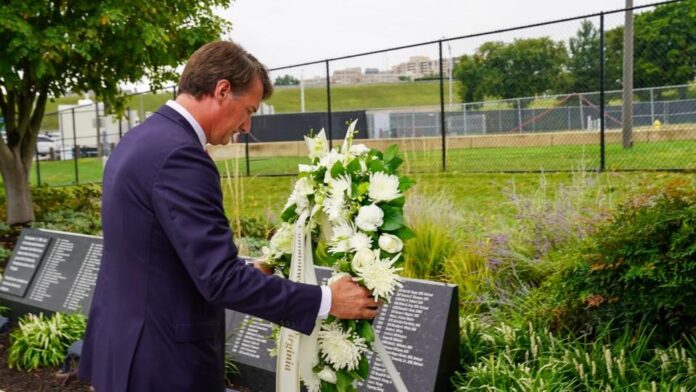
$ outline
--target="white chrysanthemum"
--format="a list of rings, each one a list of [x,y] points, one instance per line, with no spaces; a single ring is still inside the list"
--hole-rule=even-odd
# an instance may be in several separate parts
[[[366,233],[358,232],[351,237],[349,241],[350,249],[354,251],[358,251],[361,249],[371,249],[372,238],[365,234]]]
[[[342,253],[347,252],[350,248],[350,240],[355,234],[355,227],[351,224],[343,220],[337,220],[335,225],[332,226],[332,234],[331,238],[329,242],[331,246],[330,245],[329,251],[333,253]]]
[[[293,205],[296,205],[295,211],[298,215],[300,214],[309,207],[309,201],[307,195],[301,193],[296,189],[294,189],[287,201],[283,209],[284,210]]]
[[[333,178],[329,183],[330,188],[332,194],[345,193],[349,196],[353,195],[352,194],[352,178],[348,175],[342,175],[337,178]]]
[[[400,255],[396,255],[393,259],[376,259],[371,263],[367,263],[356,271],[359,277],[363,279],[365,286],[372,292],[376,299],[384,299],[388,301],[394,293],[397,288],[402,286],[398,272],[402,269],[393,267],[393,263],[397,260]]]
[[[360,156],[364,154],[367,154],[370,150],[371,149],[363,144],[358,144],[356,145],[351,146],[349,151],[352,155],[356,156]]]
[[[296,181],[294,189],[298,194],[306,196],[307,195],[313,194],[315,191],[312,181],[308,178],[306,177],[302,177]]]
[[[308,378],[301,375],[300,378],[302,382],[307,389],[308,392],[320,392],[321,388],[321,381],[319,377],[313,372],[312,371],[310,376],[309,374],[309,380]]]
[[[341,154],[335,149],[333,149],[322,157],[320,158],[319,165],[322,167],[326,167],[329,174],[330,179],[330,171],[334,164],[338,161],[342,162],[345,157]]]
[[[338,220],[342,217],[345,210],[345,194],[341,192],[339,193],[332,193],[329,197],[324,200],[323,207],[324,212],[326,213],[330,221],[334,221]]]
[[[299,164],[298,167],[298,172],[302,173],[303,172],[312,172],[317,169],[317,167],[313,165]]]
[[[335,369],[346,369],[350,371],[357,368],[361,357],[368,349],[364,339],[354,334],[343,331],[341,325],[335,322],[323,324],[318,334],[318,345],[323,359]]]
[[[311,138],[305,136],[304,139],[309,151],[309,155],[310,159],[319,158],[323,157],[328,151],[328,144],[325,133],[323,128],[315,137]]]
[[[275,258],[279,258],[284,254],[288,254],[292,253],[292,248],[293,234],[294,230],[292,225],[288,223],[283,223],[272,237],[270,241],[270,251],[271,255]]]
[[[336,384],[337,380],[337,378],[336,374],[329,366],[325,366],[317,375],[319,379],[332,384]]]
[[[363,206],[359,208],[358,214],[355,220],[356,226],[362,230],[370,232],[375,231],[382,226],[383,222],[384,214],[383,210],[375,204],[372,204],[368,206]]]
[[[381,172],[371,173],[368,191],[368,196],[373,200],[377,202],[382,201],[389,201],[397,198],[401,196],[399,189],[399,180],[397,176],[391,175]]]

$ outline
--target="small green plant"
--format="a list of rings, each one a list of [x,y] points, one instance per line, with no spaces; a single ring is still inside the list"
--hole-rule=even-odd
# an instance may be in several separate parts
[[[695,368],[696,352],[693,345],[676,343],[661,349],[653,349],[648,346],[653,337],[651,330],[641,325],[636,326],[635,330],[626,330],[620,333],[606,329],[598,333],[593,340],[564,337],[553,333],[547,327],[530,323],[525,327],[512,325],[504,322],[489,324],[472,317],[461,318],[461,363],[463,370],[453,377],[453,384],[457,391],[603,391],[607,390],[620,391],[690,391],[696,388]]]
[[[41,219],[34,222],[32,226],[36,228],[43,228],[62,231],[94,235],[99,235],[101,232],[101,220],[99,215],[95,215],[71,209],[62,209],[51,211],[44,214]]]
[[[8,352],[8,367],[28,371],[41,367],[51,367],[60,365],[64,358],[66,351],[73,342],[83,338],[86,324],[86,316],[79,314],[66,314],[56,313],[48,318],[42,314],[37,315],[29,314],[19,319],[18,327],[10,334],[10,346]]]
[[[618,327],[646,323],[656,327],[656,338],[667,342],[682,335],[696,331],[696,303],[693,299],[696,291],[696,191],[689,181],[669,183],[662,188],[645,193],[630,201],[617,213],[613,222],[600,230],[579,256],[579,260],[565,271],[556,289],[558,298],[561,305],[558,313],[560,321],[569,320],[586,323],[595,330],[611,322]],[[575,329],[582,329],[584,325],[569,325]]]

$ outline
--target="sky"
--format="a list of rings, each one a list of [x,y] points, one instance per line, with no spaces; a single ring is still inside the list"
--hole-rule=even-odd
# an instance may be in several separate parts
[[[433,0],[286,0],[235,0],[228,9],[218,11],[219,15],[232,22],[232,30],[228,37],[243,46],[270,68],[279,67],[435,40],[444,37],[455,37],[505,28],[623,8],[626,0]],[[445,58],[472,52],[482,43],[492,39],[507,41],[517,38],[548,36],[562,41],[573,35],[579,26],[578,21],[510,33],[450,42],[450,46],[443,48]],[[438,55],[437,44],[431,46],[341,61],[331,64],[332,70],[355,66],[387,69],[414,55],[424,55],[434,58]],[[272,76],[288,73],[296,76],[301,73],[306,77],[326,72],[323,65],[276,71]],[[623,23],[623,13],[606,17],[607,28]],[[635,0],[634,5],[652,4],[656,1]]]

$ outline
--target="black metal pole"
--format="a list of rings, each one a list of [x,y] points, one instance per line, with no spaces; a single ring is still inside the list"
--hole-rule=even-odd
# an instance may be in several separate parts
[[[172,87],[173,97],[173,98],[171,99],[176,100],[177,96],[177,88],[178,87],[174,86]]]
[[[446,128],[444,100],[444,77],[443,79],[444,70],[443,65],[442,40],[438,41],[439,49],[439,66],[440,78],[439,76],[440,84],[440,118],[442,150],[442,172],[446,171]]]
[[[600,64],[600,107],[600,169],[599,167],[600,172],[605,171],[606,167],[605,122],[605,50],[604,45],[605,45],[604,15],[603,11],[600,15]]]
[[[73,140],[74,144],[73,151],[74,161],[75,179],[75,183],[79,185],[79,175],[78,162],[79,156],[78,158],[79,150],[77,144],[76,130],[75,109],[71,109],[72,115]]]
[[[38,146],[38,139],[35,148],[36,166],[37,182],[37,183],[40,188],[41,185],[41,181],[40,164]]]
[[[100,157],[102,156],[102,152],[100,140],[100,116],[98,108],[98,102],[95,102],[95,107],[96,121],[95,119],[96,134],[97,150]]]
[[[250,176],[250,167],[249,148],[249,133],[245,134],[245,152],[246,168],[246,172],[247,176]]]
[[[126,110],[128,122],[128,125],[127,128],[129,132],[131,129],[131,110],[128,106],[126,109]]]
[[[329,60],[325,60],[326,72],[326,76],[327,98],[327,129],[328,135],[329,149],[332,149],[332,122],[331,99],[330,76]]]

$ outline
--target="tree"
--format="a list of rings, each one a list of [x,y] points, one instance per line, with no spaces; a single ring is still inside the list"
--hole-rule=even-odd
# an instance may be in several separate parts
[[[634,67],[634,82],[636,88],[658,86],[686,84],[693,81],[696,76],[696,0],[686,1],[658,6],[651,12],[642,13],[635,16]]]
[[[58,97],[69,91],[84,92],[90,91],[113,108],[120,108],[119,84],[123,82],[137,82],[147,77],[154,86],[160,86],[166,81],[176,79],[176,68],[196,49],[204,43],[217,39],[229,28],[229,24],[213,14],[214,7],[227,7],[232,0],[174,0],[165,2],[150,0],[131,1],[57,0],[6,0],[0,8],[0,109],[5,122],[7,141],[0,140],[0,166],[6,194],[8,224],[23,223],[34,220],[28,179],[38,133],[48,97]]]
[[[570,38],[569,43],[569,47],[570,57],[568,65],[569,81],[569,87],[571,92],[587,92],[599,90],[599,77],[600,59],[599,52],[600,42],[599,31],[591,21],[586,20],[581,23],[581,27],[577,32],[575,37]]]
[[[297,85],[301,82],[296,78],[291,75],[287,74],[283,76],[276,77],[274,84],[274,85],[279,86],[288,86]]]
[[[556,42],[547,37],[527,39],[518,39],[508,44],[501,42],[487,42],[480,46],[474,56],[463,56],[455,71],[455,75],[460,81],[462,86],[460,92],[465,102],[470,99],[479,100],[487,96],[493,96],[503,98],[512,98],[525,97],[562,90],[565,83],[565,75],[564,71],[568,62],[568,54],[564,44],[560,42]]]

